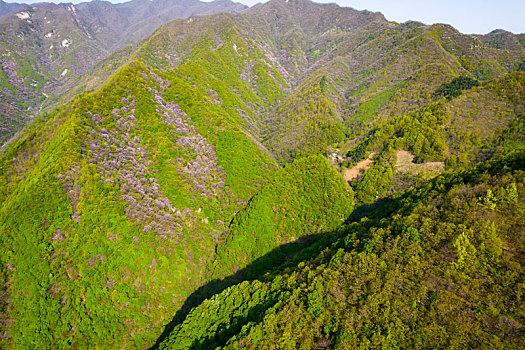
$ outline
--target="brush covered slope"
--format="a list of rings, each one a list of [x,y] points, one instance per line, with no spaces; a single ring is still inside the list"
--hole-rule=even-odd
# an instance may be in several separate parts
[[[340,7],[334,4],[321,5],[301,0],[274,0],[251,8],[237,15],[217,15],[206,18],[193,17],[187,20],[171,22],[160,28],[133,56],[160,70],[170,69],[226,45],[239,46],[239,39],[251,38],[255,49],[263,53],[262,57],[236,55],[234,62],[241,72],[241,79],[263,93],[265,113],[259,113],[260,134],[264,143],[280,162],[289,162],[298,157],[325,152],[331,146],[348,142],[352,145],[365,138],[370,129],[382,120],[423,108],[440,87],[460,76],[484,83],[518,70],[525,57],[525,49],[520,46],[497,48],[485,45],[478,37],[461,34],[448,25],[427,26],[413,22],[398,24],[389,22],[380,14]],[[237,38],[224,35],[225,27],[235,31]],[[272,69],[266,74],[260,70],[266,66]],[[279,84],[279,89],[273,91],[274,81]]]
[[[146,348],[152,346],[180,348],[249,347],[374,347],[380,343],[393,347],[434,347],[518,347],[523,344],[523,311],[521,305],[523,237],[523,152],[513,152],[523,147],[525,73],[521,72],[525,49],[511,42],[522,37],[511,34],[488,38],[464,35],[447,25],[397,24],[386,21],[381,14],[300,0],[274,0],[239,13],[195,16],[166,23],[145,40],[114,53],[78,79],[79,86],[59,98],[72,101],[42,113],[6,145],[0,154],[1,348]],[[365,157],[369,163],[357,177],[347,178],[347,171]]]
[[[474,36],[464,35],[447,25],[425,26],[415,22],[399,24],[389,22],[380,14],[340,7],[334,4],[321,5],[302,0],[275,0],[254,7],[230,18],[230,24],[237,27],[241,36],[254,39],[266,56],[243,71],[246,79],[260,85],[271,78],[258,74],[262,63],[276,67],[296,93],[287,97],[288,105],[298,103],[303,106],[299,115],[292,115],[285,105],[272,112],[265,122],[265,141],[279,160],[290,161],[295,154],[311,154],[347,136],[365,133],[377,115],[386,118],[426,104],[428,94],[432,94],[440,85],[460,75],[465,75],[484,82],[519,68],[525,58],[525,49],[519,45],[491,45]],[[121,38],[112,43],[113,37],[132,36],[124,27],[135,28],[119,16],[120,7],[103,11],[98,8],[108,4],[103,2],[59,9],[65,19],[59,21],[66,30],[60,31],[52,21],[36,7],[27,13],[30,18],[9,17],[5,24],[5,44],[16,49],[6,60],[4,70],[6,87],[3,92],[10,96],[26,88],[30,104],[6,97],[5,101],[16,101],[8,113],[24,114],[26,120],[41,107],[45,110],[56,105],[57,99],[64,102],[72,98],[72,94],[100,87],[110,75],[133,59],[140,45],[110,57],[95,69],[96,79],[90,79],[92,64],[98,61],[92,52],[104,57],[132,39]],[[202,52],[203,47],[193,53],[193,38],[200,36],[199,29],[212,34],[221,17],[205,20],[206,26],[196,16],[183,21],[176,21],[162,27],[147,42],[148,52],[139,58],[159,70],[170,69]],[[33,70],[32,77],[14,87],[8,82],[29,74],[19,72],[26,61],[31,61],[26,70]],[[221,46],[223,40],[222,35],[210,35],[206,49]],[[234,6],[223,8],[219,2],[207,4],[211,9],[235,12],[241,10]],[[25,124],[18,117],[12,116],[9,123]],[[100,19],[98,12],[119,20]],[[317,120],[310,117],[314,112],[326,116]],[[520,36],[507,33],[519,42]],[[138,17],[136,22],[151,21]],[[13,132],[18,127],[5,127]],[[323,96],[319,98],[318,89],[322,90]],[[46,82],[49,89],[42,89]]]
[[[478,165],[475,169],[450,172],[423,185],[391,198],[380,210],[383,215],[351,223],[336,231],[331,242],[316,249],[306,250],[291,263],[286,263],[252,281],[246,281],[230,287],[208,299],[192,310],[183,322],[178,323],[159,349],[272,348],[277,345],[283,349],[344,348],[361,349],[376,348],[476,348],[521,349],[525,344],[523,298],[523,284],[525,193],[525,153],[522,151]]]
[[[64,101],[72,98],[68,91],[79,84],[79,77],[86,75],[96,63],[132,43],[139,42],[153,33],[161,25],[176,18],[183,18],[191,15],[208,14],[218,12],[238,12],[244,9],[244,5],[226,1],[202,2],[195,0],[139,0],[120,4],[114,4],[103,1],[86,2],[78,4],[61,4],[45,3],[12,7],[13,11],[0,18],[0,121],[0,143],[4,143],[42,109],[47,110],[57,105],[57,101]],[[105,83],[108,76],[101,82]]]
[[[367,171],[350,181],[356,192],[358,201],[362,203],[371,203],[398,190],[408,187],[448,169],[470,165],[524,146],[524,134],[518,130],[523,126],[525,114],[525,74],[521,72],[513,72],[502,77],[465,91],[456,92],[457,98],[430,100],[426,106],[420,109],[392,117],[377,124],[369,132],[364,139],[346,153],[348,160],[337,164],[343,172],[348,171],[346,166],[350,166],[370,153],[374,154],[373,161]],[[436,92],[448,89],[456,79],[449,83],[443,84]],[[410,161],[402,161],[405,154],[411,156]]]
[[[297,241],[305,236],[330,232],[346,220],[353,208],[353,193],[351,189],[323,157],[317,155],[300,159],[280,170],[263,186],[243,209],[234,218],[230,224],[228,236],[224,244],[217,248],[217,256],[213,264],[214,278],[223,278],[231,275],[280,246]],[[265,263],[260,262],[261,268],[266,268]]]
[[[205,268],[230,219],[276,168],[276,163],[235,124],[225,110],[215,105],[207,96],[190,84],[173,77],[164,76],[137,62],[122,70],[99,92],[79,98],[67,108],[57,112],[7,150],[2,156],[2,264],[6,269],[2,327],[9,336],[3,340],[5,346],[32,348],[47,346],[58,348],[92,345],[122,347],[151,345],[170,313],[166,309],[176,310],[188,294],[203,281]]]
[[[3,346],[15,348],[107,346],[141,348],[153,345],[167,323],[191,293],[212,278],[211,269],[217,247],[233,236],[235,241],[249,233],[249,226],[229,232],[229,222],[237,222],[233,216],[255,218],[242,209],[252,202],[259,208],[275,210],[276,215],[256,227],[266,230],[269,240],[236,264],[242,265],[280,244],[310,233],[310,229],[331,228],[341,224],[353,207],[351,190],[321,156],[307,158],[280,171],[272,156],[257,140],[257,121],[253,116],[263,113],[268,89],[279,95],[283,78],[269,65],[262,66],[259,73],[268,75],[268,81],[250,85],[240,77],[244,61],[237,57],[252,57],[254,61],[264,55],[251,40],[244,44],[234,28],[223,26],[224,35],[235,43],[204,51],[171,70],[162,72],[135,60],[117,72],[98,92],[81,95],[69,105],[43,117],[26,128],[24,133],[8,145],[1,158],[1,216],[3,281],[2,318]],[[330,211],[294,213],[306,199],[314,209],[327,207]],[[287,196],[280,179],[286,179],[291,191]],[[295,230],[284,236],[280,230],[285,228]],[[286,218],[297,219],[296,223],[285,223]],[[224,63],[238,60],[239,66]],[[267,182],[260,195],[256,191]],[[207,39],[205,32],[197,41]]]

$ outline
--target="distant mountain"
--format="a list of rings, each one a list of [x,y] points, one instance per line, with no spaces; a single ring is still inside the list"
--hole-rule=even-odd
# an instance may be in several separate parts
[[[47,5],[20,8],[0,25],[10,44],[2,45],[2,94],[12,99],[5,111],[27,113],[27,100],[43,110],[1,148],[0,161],[0,348],[272,348],[390,347],[407,348],[522,348],[524,320],[521,305],[524,219],[525,75],[522,36],[498,32],[482,37],[462,34],[447,24],[389,23],[381,14],[301,0],[273,0],[240,12],[188,17],[167,22],[146,38],[116,51],[111,32],[127,26],[125,18],[113,18],[117,4]],[[107,6],[106,17],[84,14]],[[145,1],[128,3],[144,10]]]
[[[523,50],[525,42],[523,40],[523,35],[516,35],[510,32],[501,29],[497,29],[485,35],[477,35],[480,39],[485,45],[499,49],[516,50]]]
[[[23,4],[7,2],[5,2],[2,0],[0,0],[0,17],[12,12],[21,7],[24,6]]]
[[[211,19],[185,23],[176,21],[163,26],[133,56],[158,69],[165,70],[192,59],[196,46],[203,50],[198,40],[210,47],[221,45],[221,40],[213,28],[228,25],[238,28],[240,36],[258,37],[266,55],[265,62],[276,69],[284,79],[284,84],[279,81],[281,94],[268,94],[270,103],[268,113],[258,115],[259,133],[265,144],[280,161],[290,161],[297,156],[325,151],[326,147],[342,141],[350,135],[355,138],[368,132],[370,126],[379,120],[426,106],[428,99],[441,85],[462,74],[486,82],[519,68],[525,57],[525,51],[522,47],[496,48],[487,46],[477,37],[462,34],[449,25],[426,26],[416,22],[398,24],[387,22],[381,14],[357,11],[332,4],[322,6],[306,1],[272,1],[254,7],[235,17],[215,16]],[[242,77],[249,83],[260,82],[254,67],[248,66]],[[185,36],[186,41],[169,39]],[[199,34],[190,32],[196,27]]]
[[[63,93],[62,87],[76,78],[90,71],[94,64],[130,44],[142,40],[164,23],[175,18],[182,18],[192,15],[208,14],[216,12],[236,12],[246,9],[244,5],[224,0],[206,3],[195,0],[137,0],[119,4],[102,1],[87,2],[76,5],[45,3],[31,5],[9,6],[2,2],[3,8],[9,8],[11,13],[0,18],[0,68],[1,103],[0,108],[0,142],[4,142],[47,105],[54,105],[54,101]]]
[[[84,2],[76,5],[81,19],[86,24],[86,31],[102,43],[109,51],[113,52],[135,42],[142,40],[163,24],[175,18],[184,18],[194,15],[204,15],[219,12],[240,12],[248,7],[244,5],[227,0],[220,0],[209,2],[203,2],[196,0],[133,0],[133,1],[117,4],[101,1]]]

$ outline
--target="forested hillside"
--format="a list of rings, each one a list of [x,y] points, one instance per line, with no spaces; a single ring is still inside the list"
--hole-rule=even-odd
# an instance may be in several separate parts
[[[148,36],[140,30],[138,11],[134,23],[116,22],[103,27],[93,42],[80,39],[102,24],[93,9],[106,6],[108,19],[118,6],[144,9],[157,3],[138,0],[123,6],[100,2],[78,5],[40,5],[28,15],[0,19],[0,36],[17,42],[2,41],[1,100],[6,136],[26,123],[18,116],[33,114],[32,120],[0,149],[0,347],[5,349],[134,348],[212,349],[217,348],[478,348],[519,349],[525,346],[523,306],[525,210],[525,50],[522,36],[498,30],[483,36],[463,35],[450,26],[388,22],[382,14],[301,0],[273,0],[239,12],[194,16],[195,5],[203,13],[224,7],[238,12],[237,4],[219,1],[206,5],[193,1],[182,2],[181,11],[190,17],[167,22]],[[57,8],[69,19],[57,20],[64,30],[40,39],[36,27],[51,25],[46,13]],[[101,39],[117,28],[127,28],[131,45],[121,48]],[[68,79],[78,53],[97,53],[74,78]],[[81,28],[70,19],[88,13],[92,27]],[[48,41],[54,48],[52,61],[41,61]],[[44,96],[50,80],[57,81],[52,95]],[[162,21],[175,13],[157,10]],[[64,43],[64,33],[79,36]],[[25,40],[15,35],[26,27]]]
[[[179,323],[159,347],[160,349],[263,348],[276,344],[282,349],[307,348],[480,348],[521,349],[525,344],[522,327],[524,321],[523,304],[524,213],[525,205],[525,153],[521,151],[479,165],[471,170],[451,171],[425,184],[390,198],[379,209],[382,215],[350,223],[334,232],[332,241],[321,248],[312,246],[292,263],[285,264],[251,282],[246,281],[226,289],[192,310],[183,322]]]

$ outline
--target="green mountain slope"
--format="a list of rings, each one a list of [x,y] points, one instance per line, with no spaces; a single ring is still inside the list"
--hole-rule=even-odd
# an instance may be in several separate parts
[[[67,108],[56,111],[30,126],[21,137],[7,146],[2,159],[2,223],[6,292],[4,329],[10,334],[4,345],[33,347],[48,344],[58,348],[88,344],[142,347],[153,343],[162,327],[192,291],[212,278],[205,273],[214,258],[216,247],[227,239],[226,226],[237,212],[246,205],[262,184],[272,177],[277,164],[257,138],[260,122],[255,118],[267,112],[266,107],[282,94],[286,82],[275,66],[260,63],[264,54],[254,41],[241,37],[236,27],[225,25],[216,29],[225,43],[212,51],[206,44],[210,33],[200,33],[192,47],[192,58],[163,73],[136,61],[129,63],[97,92],[79,97]],[[292,186],[304,171],[312,172],[289,198],[282,198],[283,210],[295,211],[306,198],[313,208],[323,208],[329,199],[334,212],[327,215],[305,211],[296,225],[285,223],[286,214],[279,227],[268,231],[268,238],[275,241],[246,256],[246,263],[281,243],[295,239],[281,233],[280,229],[295,227],[296,236],[340,224],[353,207],[349,189],[324,160],[313,158],[280,173],[270,184],[279,184],[282,175]],[[261,78],[254,83],[242,76],[250,62]],[[155,36],[137,52],[135,57],[146,61]],[[29,227],[22,217],[10,215],[15,209],[28,207]],[[256,196],[253,202],[267,205],[272,190]],[[219,23],[228,24],[229,15],[218,15]],[[172,284],[180,286],[174,294]],[[302,191],[314,191],[307,197]],[[42,205],[30,207],[33,201]]]
[[[142,347],[154,340],[168,313],[163,313],[165,307],[175,311],[189,293],[204,280],[204,268],[210,260],[231,216],[245,204],[276,167],[276,163],[233,122],[227,110],[215,105],[210,98],[189,83],[172,76],[164,76],[136,62],[121,71],[99,92],[79,98],[67,110],[57,111],[48,121],[7,150],[2,159],[2,255],[8,299],[3,302],[8,319],[4,325],[10,336],[6,344],[27,347],[52,346],[62,348],[70,345],[91,344]],[[171,292],[172,285],[178,285],[176,293]],[[20,209],[23,215],[12,215]]]
[[[232,274],[278,247],[300,239],[307,235],[329,232],[344,222],[353,209],[353,194],[347,184],[343,180],[330,166],[327,160],[318,156],[300,159],[275,173],[250,201],[234,218],[229,226],[229,232],[225,242],[217,248],[217,256],[213,263],[213,278],[223,278]],[[265,268],[263,262],[260,267]]]
[[[319,6],[305,1],[272,1],[247,11],[238,17],[246,16],[259,35],[267,41],[274,57],[286,71],[294,91],[283,102],[274,108],[266,123],[265,142],[279,160],[288,161],[298,156],[323,152],[334,143],[360,140],[378,121],[424,107],[428,102],[428,94],[432,95],[441,85],[461,75],[487,82],[517,69],[524,58],[525,51],[521,47],[497,48],[486,46],[477,38],[457,32],[454,28],[444,25],[425,26],[414,22],[402,24],[388,23],[381,15],[341,8],[336,5]],[[291,28],[289,32],[274,28]]]
[[[14,11],[0,18],[0,94],[1,98],[0,111],[0,144],[6,142],[30,120],[42,112],[57,107],[57,102],[69,102],[74,95],[68,94],[72,88],[77,92],[86,92],[86,85],[79,86],[78,79],[90,72],[96,63],[130,44],[142,41],[153,33],[159,26],[173,19],[219,12],[238,12],[244,9],[244,5],[226,1],[201,2],[196,0],[137,0],[119,4],[102,1],[84,2],[76,5],[67,3],[61,4],[45,3],[20,6]],[[108,79],[107,74],[96,87],[100,87]]]
[[[360,177],[353,179],[353,186],[357,193],[357,200],[370,203],[394,191],[412,184],[425,177],[425,164],[429,165],[426,177],[436,174],[431,168],[453,168],[479,162],[514,149],[523,147],[523,137],[516,134],[516,129],[523,121],[525,75],[520,72],[514,72],[500,78],[463,92],[459,97],[449,100],[443,99],[431,102],[425,107],[416,111],[393,117],[376,125],[363,141],[346,153],[353,164],[372,151],[375,155],[370,168]],[[402,151],[410,151],[419,165],[420,172],[411,171],[407,174],[400,157]],[[343,172],[347,171],[344,162],[340,164]],[[409,164],[409,168],[418,166]],[[344,144],[340,151],[345,149]]]
[[[451,172],[392,199],[384,208],[388,216],[349,224],[321,254],[312,255],[294,267],[265,276],[252,282],[244,282],[231,287],[207,300],[193,310],[159,347],[163,349],[264,348],[278,344],[280,348],[368,348],[372,347],[423,348],[461,347],[478,348],[521,348],[524,344],[522,329],[524,320],[521,291],[523,286],[523,237],[525,154],[521,152],[480,165],[472,170]]]
[[[233,347],[270,348],[443,347],[518,348],[523,344],[522,269],[525,74],[520,71],[525,52],[518,35],[493,33],[486,37],[464,35],[447,25],[426,26],[416,22],[390,23],[380,14],[299,0],[274,0],[237,14],[220,13],[208,16],[195,16],[166,23],[144,40],[104,58],[85,74],[65,79],[43,105],[38,115],[0,151],[0,315],[0,348],[196,348]],[[23,55],[18,41],[11,54],[18,61],[0,82],[7,82],[38,58],[38,53]],[[40,98],[26,78],[34,94],[21,95],[16,111],[27,113],[25,98]],[[20,91],[8,86],[0,92],[15,98]],[[57,40],[66,54],[79,52]],[[60,54],[53,63],[63,68]]]

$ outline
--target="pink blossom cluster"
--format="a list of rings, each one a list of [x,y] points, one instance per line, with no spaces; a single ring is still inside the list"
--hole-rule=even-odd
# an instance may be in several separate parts
[[[88,145],[90,151],[89,162],[97,165],[103,181],[110,183],[119,188],[122,194],[122,198],[128,205],[125,212],[130,220],[142,226],[144,233],[155,232],[159,238],[173,238],[178,239],[182,233],[182,218],[178,209],[173,206],[169,199],[164,196],[157,181],[149,169],[151,163],[146,148],[142,147],[139,136],[134,136],[138,131],[135,115],[135,103],[134,99],[122,98],[124,105],[121,109],[113,109],[110,116],[103,118],[98,114],[88,113],[95,125],[90,134],[94,140]],[[115,129],[98,128],[105,120],[112,118],[115,122]]]
[[[263,53],[267,59],[271,62],[271,65],[268,63],[263,59],[263,60],[269,67],[273,66],[277,68],[282,76],[286,79],[289,77],[288,73],[284,67],[283,67],[279,61],[274,55],[271,46],[267,43],[265,41],[264,45],[259,44],[258,42],[257,46]]]
[[[58,175],[59,179],[61,179],[63,183],[63,187],[64,191],[69,198],[70,199],[73,213],[71,219],[78,223],[80,222],[81,216],[77,210],[77,206],[80,201],[81,191],[81,186],[78,182],[81,176],[80,167],[76,163],[70,170],[63,175],[61,174]]]
[[[26,78],[21,79],[18,75],[17,69],[21,68],[20,67],[16,62],[9,60],[0,59],[0,64],[3,70],[9,79],[9,82],[14,86],[20,89],[24,89],[23,85]]]
[[[148,75],[142,74],[148,79],[154,79],[159,85],[160,91],[154,86],[149,88],[152,93],[157,106],[156,110],[160,115],[160,119],[168,125],[172,127],[172,132],[177,139],[176,144],[184,149],[191,159],[187,161],[179,159],[184,165],[182,170],[193,184],[192,190],[207,198],[214,198],[224,185],[223,179],[224,175],[223,169],[218,164],[218,160],[213,146],[203,137],[198,132],[194,126],[190,124],[191,121],[178,105],[171,101],[165,102],[162,92],[169,87],[169,81],[164,80],[153,72]]]

